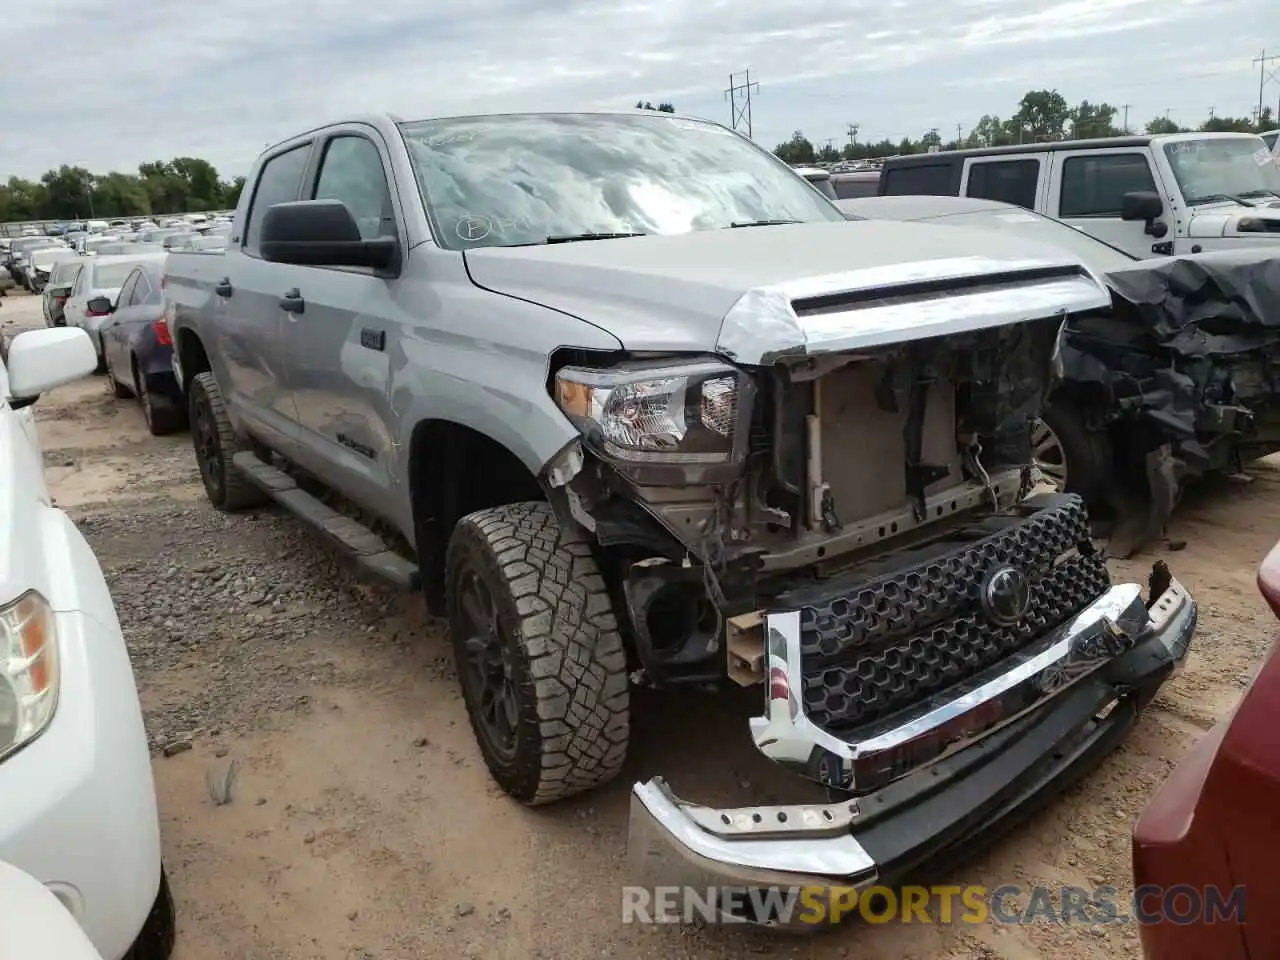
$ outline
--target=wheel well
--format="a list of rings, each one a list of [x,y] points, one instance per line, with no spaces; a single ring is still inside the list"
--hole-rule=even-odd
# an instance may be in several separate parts
[[[184,380],[189,380],[202,372],[210,372],[212,368],[204,347],[198,335],[188,330],[181,330],[178,335],[177,345],[179,360],[182,368]]]
[[[427,603],[432,613],[439,615],[444,611],[444,559],[449,538],[458,520],[475,511],[512,503],[545,500],[540,482],[506,446],[475,430],[452,421],[428,420],[416,424],[411,438],[409,476],[414,515],[415,539]]]

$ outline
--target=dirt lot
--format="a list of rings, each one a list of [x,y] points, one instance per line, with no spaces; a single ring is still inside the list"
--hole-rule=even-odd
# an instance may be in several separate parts
[[[663,772],[681,794],[713,799],[744,785],[767,796],[788,780],[753,752],[743,718],[754,702],[691,696],[639,698],[630,764],[621,781],[592,796],[534,812],[507,801],[490,782],[473,744],[442,630],[425,622],[421,602],[358,585],[295,520],[270,509],[227,517],[207,506],[186,435],[152,439],[134,402],[111,400],[101,378],[91,378],[42,398],[37,407],[53,494],[83,528],[106,570],[132,652],[153,742],[166,857],[180,911],[177,960],[272,960],[451,957],[576,958],[793,956],[814,958],[1077,957],[1136,956],[1138,939],[1130,927],[863,926],[803,942],[742,930],[649,929],[620,924],[628,790],[631,781]],[[1255,482],[1216,490],[1184,508],[1170,534],[1185,550],[1161,547],[1115,572],[1140,578],[1154,557],[1164,557],[1201,602],[1202,626],[1187,669],[1168,688],[1122,749],[1079,788],[963,870],[938,882],[1129,885],[1129,830],[1144,800],[1201,733],[1230,709],[1273,636],[1252,582],[1257,561],[1280,532],[1280,467],[1255,466]],[[36,298],[9,297],[0,316],[4,330],[40,323]],[[211,801],[235,765],[230,804]]]

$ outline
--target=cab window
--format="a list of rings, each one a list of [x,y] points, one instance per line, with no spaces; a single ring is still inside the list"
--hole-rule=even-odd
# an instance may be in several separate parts
[[[1076,217],[1120,217],[1124,194],[1133,191],[1156,191],[1156,186],[1145,154],[1134,152],[1068,158],[1063,164],[1060,201],[1058,216],[1063,218]]]
[[[966,196],[1008,203],[1034,210],[1041,162],[1037,159],[1007,160],[975,162],[970,166]]]

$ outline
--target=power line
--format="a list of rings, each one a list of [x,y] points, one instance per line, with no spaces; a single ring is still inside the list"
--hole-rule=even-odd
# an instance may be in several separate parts
[[[750,81],[749,70],[743,72],[743,81],[740,85],[735,82],[736,74],[731,73],[729,79],[729,86],[724,92],[729,100],[731,109],[731,121],[732,129],[738,131],[741,125],[745,125],[747,138],[752,139],[752,110],[751,95],[753,91],[759,93],[759,84]]]

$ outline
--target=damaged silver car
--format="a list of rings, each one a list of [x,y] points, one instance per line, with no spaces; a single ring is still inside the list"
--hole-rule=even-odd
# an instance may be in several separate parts
[[[635,686],[754,687],[759,713],[743,730],[763,755],[796,771],[796,802],[713,808],[679,797],[661,778],[634,785],[631,846],[639,880],[859,886],[886,882],[1005,825],[1112,747],[1189,649],[1196,605],[1162,565],[1147,586],[1112,583],[1078,496],[1040,491],[1030,449],[1030,425],[1060,371],[1063,324],[1111,302],[1098,275],[1062,249],[960,228],[846,220],[834,204],[769,153],[716,124],[642,111],[632,114],[542,114],[413,121],[371,116],[308,132],[270,148],[250,175],[225,253],[172,253],[165,270],[177,376],[189,398],[195,451],[210,502],[229,511],[271,497],[318,528],[366,569],[425,593],[430,608],[448,617],[462,690],[480,750],[495,781],[522,803],[550,803],[609,781],[624,767]],[[330,183],[324,165],[335,155],[350,166]]]

